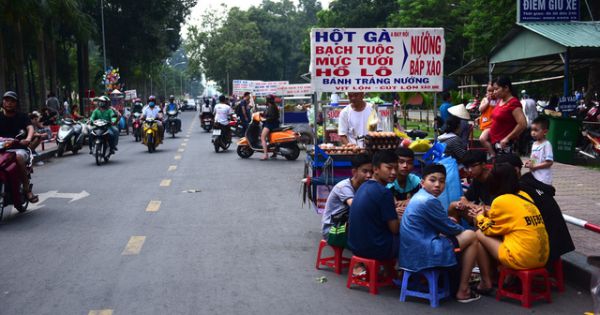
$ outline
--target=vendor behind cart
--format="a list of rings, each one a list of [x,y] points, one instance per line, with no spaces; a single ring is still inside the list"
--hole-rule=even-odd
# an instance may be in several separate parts
[[[349,92],[348,97],[351,105],[345,107],[341,112],[339,117],[338,134],[343,145],[350,144],[356,144],[360,147],[364,147],[364,140],[361,138],[368,133],[367,122],[372,110],[372,104],[368,103],[363,100],[364,96],[364,92]]]

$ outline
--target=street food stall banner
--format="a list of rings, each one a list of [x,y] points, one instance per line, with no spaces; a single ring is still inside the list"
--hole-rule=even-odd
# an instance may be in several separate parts
[[[572,21],[576,21],[580,20],[579,0],[518,0],[517,11],[517,22],[535,22]]]
[[[311,82],[313,89],[322,92],[375,92],[418,91],[422,92],[443,91],[443,64],[445,53],[444,28],[436,28],[339,29],[327,28],[321,28],[311,30]]]
[[[246,92],[250,92],[256,96],[266,96],[270,94],[277,94],[278,88],[284,85],[289,85],[289,81],[267,81],[245,80],[233,80],[233,95],[237,96],[241,96]]]
[[[132,100],[136,98],[137,98],[137,91],[135,90],[126,90],[125,92],[124,90],[125,96],[125,100]]]
[[[314,89],[313,91],[311,84],[291,84],[287,85],[283,85],[278,87],[278,90],[276,94],[279,96],[296,96],[309,95],[314,93]]]

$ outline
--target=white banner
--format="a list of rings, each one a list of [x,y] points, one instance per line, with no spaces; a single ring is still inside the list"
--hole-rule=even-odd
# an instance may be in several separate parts
[[[296,96],[309,95],[314,93],[314,89],[313,91],[311,84],[290,84],[288,85],[284,85],[279,87],[277,93],[278,96]]]
[[[237,96],[241,96],[246,92],[250,92],[256,96],[266,96],[270,94],[277,94],[278,88],[284,85],[288,85],[290,83],[287,81],[268,81],[246,80],[233,80],[233,95]]]
[[[314,90],[321,92],[351,92],[442,91],[443,87],[443,63],[445,52],[444,28],[394,28],[392,29],[311,29],[311,83]]]
[[[137,98],[137,91],[135,90],[127,90],[125,91],[124,92],[125,96],[125,100],[132,100],[136,98]]]

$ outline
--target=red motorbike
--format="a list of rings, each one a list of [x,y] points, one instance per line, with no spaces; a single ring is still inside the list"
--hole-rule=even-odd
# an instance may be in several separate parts
[[[16,153],[7,151],[11,149],[21,148],[29,150],[28,148],[22,147],[17,139],[5,138],[0,138],[0,220],[2,219],[4,208],[13,205],[15,209],[20,212],[25,212],[29,204],[23,184],[17,163]],[[33,162],[33,156],[30,150],[29,155],[29,159],[27,167],[29,171],[27,177],[33,172],[32,164]],[[32,185],[30,184],[29,190],[31,191]]]
[[[133,114],[132,127],[132,132],[136,142],[138,142],[141,140],[142,124],[140,117],[141,117],[141,113],[136,112]]]

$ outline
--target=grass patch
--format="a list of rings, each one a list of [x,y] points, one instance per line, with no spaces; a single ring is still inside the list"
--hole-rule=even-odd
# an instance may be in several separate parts
[[[404,122],[401,118],[400,122],[401,126],[406,129],[409,130],[413,129],[417,129],[433,133],[433,129],[430,124],[429,124],[425,122],[420,122],[417,120],[407,120],[407,123],[405,128]],[[475,127],[473,133],[473,139],[477,139],[479,138],[481,134],[481,129],[480,131],[478,127]]]

